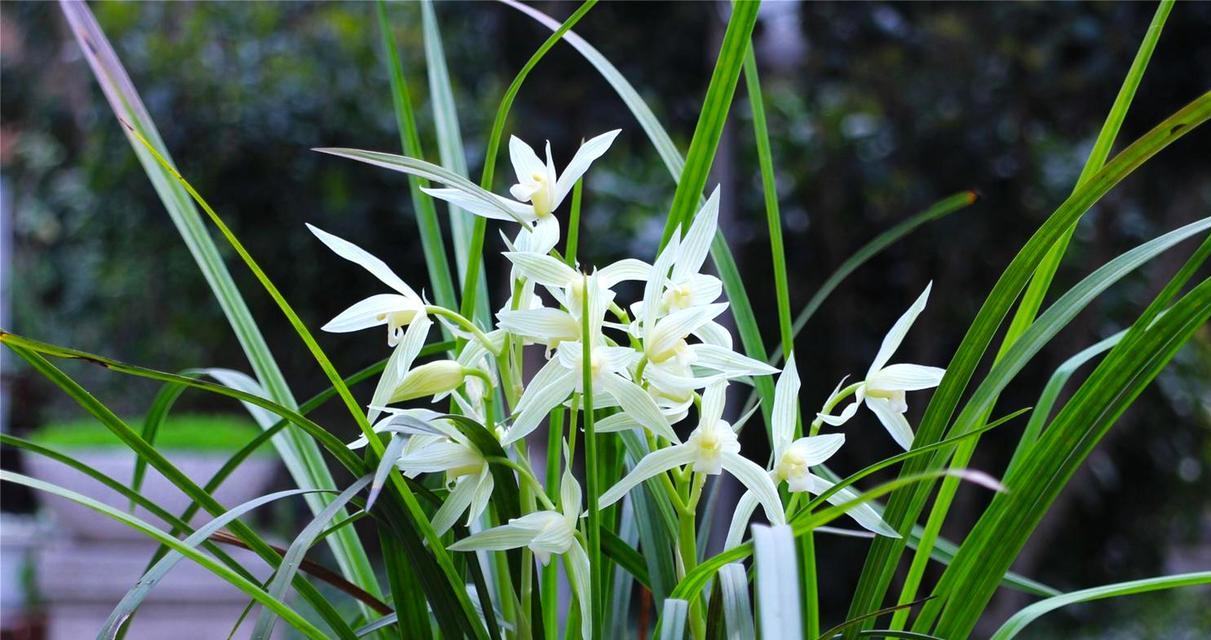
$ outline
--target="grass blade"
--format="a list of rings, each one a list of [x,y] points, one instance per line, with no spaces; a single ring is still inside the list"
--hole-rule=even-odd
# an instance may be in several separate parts
[[[1056,418],[1006,481],[1013,489],[1013,498],[996,497],[972,530],[935,590],[938,594],[963,593],[963,597],[932,608],[940,613],[934,633],[948,638],[967,635],[996,587],[988,584],[987,574],[1008,568],[1037,523],[1076,470],[1117,419],[1187,341],[1211,316],[1211,278],[1200,283],[1159,318],[1147,311],[1113,350],[1107,355]],[[928,606],[917,621],[923,626],[929,623]]]
[[[134,586],[125,594],[112,611],[99,632],[97,637],[114,638],[155,586],[186,556],[178,550],[172,550],[145,572]],[[233,521],[262,506],[284,498],[306,494],[305,490],[295,489],[261,496],[237,506],[212,520],[189,535],[182,543],[194,549],[207,541],[216,533]],[[270,594],[273,598],[284,602],[284,598]]]
[[[683,640],[686,635],[687,619],[689,611],[689,602],[683,599],[669,598],[663,602],[659,635],[660,640]]]

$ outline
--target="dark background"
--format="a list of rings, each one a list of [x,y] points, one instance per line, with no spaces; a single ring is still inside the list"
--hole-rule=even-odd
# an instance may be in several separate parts
[[[921,229],[859,270],[834,294],[797,341],[806,407],[817,406],[842,374],[863,372],[888,326],[932,279],[932,301],[898,355],[902,361],[944,365],[994,281],[1032,232],[1070,191],[1155,9],[1146,3],[887,4],[770,3],[764,10],[757,39],[790,263],[792,307],[799,309],[835,267],[875,234],[956,190],[975,189],[983,196],[974,207]],[[377,285],[363,272],[329,254],[302,226],[306,220],[367,247],[417,286],[426,278],[404,177],[313,153],[308,148],[331,145],[400,151],[372,3],[101,3],[93,7],[183,172],[219,211],[313,329]],[[6,3],[0,21],[0,160],[14,243],[9,261],[11,331],[166,370],[215,365],[248,370],[228,325],[139,166],[54,4]],[[1066,589],[1211,566],[1211,389],[1211,334],[1204,329],[1117,425],[1062,496],[1018,564],[1023,573]],[[537,66],[518,96],[507,131],[534,143],[548,137],[561,164],[581,139],[620,126],[625,132],[589,175],[581,260],[599,265],[629,255],[652,258],[674,184],[629,112],[600,76],[571,47],[558,46]],[[702,3],[602,3],[576,28],[635,84],[683,151],[688,146],[726,18],[726,5]],[[1058,293],[1121,251],[1207,214],[1211,200],[1211,136],[1200,129],[1165,151],[1104,198],[1082,221],[1052,290]],[[459,3],[438,6],[471,172],[478,175],[490,122],[503,89],[549,32],[504,5]],[[740,87],[714,176],[724,189],[723,221],[770,347],[777,335],[768,239],[744,86]],[[1211,56],[1211,3],[1181,3],[1173,11],[1115,149],[1207,90]],[[1102,296],[1041,353],[1003,396],[998,413],[1033,405],[1047,377],[1062,360],[1128,324],[1193,248],[1189,243],[1167,253]],[[1083,637],[1171,637],[1162,629],[1211,629],[1211,614],[1196,602],[1203,594],[1169,592],[1051,615],[1036,631]],[[305,398],[323,386],[323,376],[273,304],[233,254],[229,265],[297,395]],[[80,412],[51,386],[4,354],[11,432]],[[839,622],[867,543],[827,538],[822,545],[826,620]],[[145,411],[157,387],[87,367],[68,368],[104,401],[132,416]],[[414,101],[427,101],[419,7],[405,4],[390,9]],[[847,425],[850,444],[836,462],[848,471],[895,451],[873,418]],[[361,334],[319,336],[341,371],[350,372],[382,357],[381,342]],[[972,465],[999,474],[1024,422],[986,436]],[[977,515],[986,495],[964,488],[946,530],[957,538]],[[417,111],[427,153],[436,158],[431,115],[426,105]],[[239,409],[188,393],[181,406],[201,410]],[[335,409],[319,417],[343,436],[351,430]],[[541,1],[537,7],[562,20],[573,7]],[[926,391],[909,399],[913,421],[927,402]],[[502,156],[496,190],[503,193],[509,167]],[[754,457],[764,444],[755,430],[746,446]],[[488,275],[498,286],[505,274],[491,258]],[[492,230],[488,250],[501,249]]]

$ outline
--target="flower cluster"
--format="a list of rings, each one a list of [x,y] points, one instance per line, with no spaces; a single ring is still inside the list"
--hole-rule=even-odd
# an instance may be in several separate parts
[[[683,234],[679,228],[652,263],[630,258],[593,270],[559,255],[560,227],[555,214],[576,183],[619,134],[614,130],[586,141],[561,173],[557,170],[548,143],[544,160],[519,138],[510,138],[509,150],[517,180],[506,198],[459,183],[424,191],[478,216],[515,223],[519,227],[502,254],[511,263],[510,296],[489,330],[451,310],[429,304],[379,259],[348,242],[311,226],[312,232],[337,255],[361,265],[391,290],[356,303],[324,326],[326,331],[345,332],[385,325],[391,353],[368,408],[374,430],[403,442],[390,450],[395,466],[406,475],[444,473],[449,493],[432,522],[440,534],[462,519],[478,530],[494,487],[488,456],[451,424],[449,415],[425,409],[399,408],[398,403],[425,398],[450,401],[451,410],[483,424],[507,451],[517,474],[530,473],[523,443],[553,411],[583,411],[582,397],[590,390],[597,434],[635,430],[649,449],[621,479],[599,496],[599,509],[615,503],[644,482],[671,474],[672,500],[692,512],[703,479],[726,471],[746,488],[734,517],[728,544],[739,542],[757,505],[771,523],[786,523],[800,493],[819,494],[833,485],[814,471],[845,443],[842,433],[818,434],[823,425],[839,426],[852,419],[863,402],[904,449],[910,448],[913,434],[905,418],[905,392],[937,386],[943,371],[927,366],[887,363],[927,301],[928,288],[889,332],[863,381],[834,391],[803,436],[798,401],[800,382],[793,355],[777,381],[770,428],[773,457],[767,469],[742,455],[736,425],[724,420],[729,385],[779,373],[777,369],[736,352],[730,334],[718,320],[727,308],[720,279],[702,271],[718,226],[719,190],[706,199]],[[582,494],[566,460],[559,497],[538,496],[549,507],[474,534],[449,547],[454,550],[529,548],[544,565],[553,554],[567,556],[573,583],[583,588],[588,569],[579,522]],[[435,319],[460,340],[449,358],[416,364]],[[870,506],[861,505],[848,512],[861,526],[883,535],[896,535]],[[541,348],[545,363],[525,382],[521,353],[528,344]],[[642,283],[642,298],[621,304],[615,290],[627,281]],[[828,498],[837,504],[851,500],[857,495],[847,488]],[[855,400],[836,415],[830,412],[849,396]],[[694,489],[680,492],[673,486],[678,480]],[[693,415],[693,430],[678,429]],[[778,489],[786,482],[785,502]]]

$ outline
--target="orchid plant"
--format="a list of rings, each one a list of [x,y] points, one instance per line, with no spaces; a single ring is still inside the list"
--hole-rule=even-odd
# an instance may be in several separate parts
[[[258,606],[252,637],[268,639],[279,619],[305,638],[585,638],[624,637],[763,638],[968,637],[1000,586],[1044,599],[1012,618],[995,637],[1005,640],[1047,610],[1082,600],[1211,582],[1211,572],[1168,576],[1064,594],[1009,569],[1053,499],[1108,429],[1211,315],[1211,280],[1185,288],[1211,252],[1211,219],[1194,221],[1112,259],[1041,309],[1075,223],[1098,198],[1155,154],[1211,117],[1211,94],[1203,95],[1111,159],[1110,150],[1173,2],[1163,1],[1073,193],[1025,243],[966,330],[931,325],[928,332],[963,338],[946,368],[891,362],[926,309],[932,282],[891,326],[860,382],[840,383],[805,415],[799,365],[824,373],[794,342],[798,329],[848,273],[912,228],[973,204],[973,193],[958,193],[874,240],[839,270],[793,322],[776,186],[752,37],[758,2],[735,2],[689,152],[684,158],[635,89],[601,53],[570,30],[596,3],[585,2],[562,24],[525,5],[503,1],[553,31],[510,85],[493,122],[479,186],[467,179],[435,8],[419,3],[442,163],[426,161],[384,2],[377,7],[405,154],[330,148],[317,151],[408,174],[428,274],[403,274],[350,240],[307,225],[318,242],[378,280],[350,284],[371,292],[318,328],[333,334],[387,328],[383,360],[347,378],[222,218],[180,174],[103,32],[84,3],[63,2],[63,10],[119,121],[245,347],[254,375],[214,369],[177,376],[3,332],[0,341],[71,396],[137,453],[139,469],[155,468],[194,502],[179,517],[82,462],[6,434],[3,443],[54,457],[106,483],[165,520],[168,531],[62,487],[4,469],[0,478],[83,503],[154,538],[163,545],[143,577],[118,604],[98,637],[119,637],[154,584],[186,557],[239,588]],[[676,180],[661,242],[652,254],[596,266],[580,258],[581,203],[595,163],[613,161],[620,129],[588,137],[562,167],[546,143],[542,154],[513,134],[506,145],[516,182],[498,187],[494,173],[511,106],[529,72],[561,40],[575,48],[622,97]],[[981,435],[1027,411],[993,417],[999,394],[1040,350],[1104,289],[1185,239],[1200,236],[1203,244],[1125,331],[1079,354],[1048,383],[1001,481],[967,468]],[[780,356],[771,358],[719,221],[720,189],[707,192],[707,177],[742,74],[759,158],[773,262]],[[173,465],[154,446],[157,423],[184,388],[239,400],[265,430],[203,486]],[[273,299],[332,384],[330,389],[298,405],[203,223],[199,208]],[[142,432],[131,428],[47,358],[73,358],[167,385]],[[848,612],[821,612],[816,537],[827,533],[868,538],[870,550]],[[298,487],[230,508],[212,494],[229,473],[265,442],[272,442]],[[312,519],[286,549],[275,548],[239,518],[255,508],[293,495],[304,498]],[[996,490],[992,501],[963,539],[951,544],[939,535],[961,480]],[[339,398],[360,435],[350,443],[308,416],[329,398]],[[883,435],[904,451],[842,477],[835,455],[848,444],[846,460],[864,458]],[[484,250],[499,251],[509,271],[502,292],[490,292],[482,268]],[[274,569],[263,583],[219,544],[243,545]],[[1061,405],[1058,391],[1076,366],[1098,356],[1100,365]],[[335,606],[315,582],[329,583],[356,603],[356,616]],[[976,369],[1011,311],[1012,319],[983,379]],[[444,203],[456,253],[452,270],[435,201]],[[887,594],[909,544],[912,558],[897,597]],[[322,539],[338,568],[327,569],[306,554]],[[377,568],[358,533],[372,527],[382,552]],[[909,413],[908,393],[937,390],[920,396],[924,412]],[[924,580],[928,563],[948,565],[935,583]],[[189,523],[200,508],[215,518],[200,528]],[[877,484],[870,476],[895,467],[899,475]],[[373,391],[355,393],[357,383],[374,378]],[[333,477],[330,461],[354,478]],[[841,623],[822,631],[825,615]]]

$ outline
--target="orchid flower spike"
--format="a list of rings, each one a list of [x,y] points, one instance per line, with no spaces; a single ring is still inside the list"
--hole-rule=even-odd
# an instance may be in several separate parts
[[[772,480],[765,470],[739,454],[740,444],[731,425],[722,419],[726,393],[726,382],[718,382],[708,387],[702,397],[698,426],[684,443],[653,451],[640,460],[629,473],[600,497],[599,507],[604,508],[617,501],[642,482],[680,466],[690,465],[695,473],[715,475],[725,470],[741,482],[763,507],[769,521],[779,525],[785,522],[783,508]]]
[[[571,191],[574,184],[585,174],[592,163],[606,152],[621,130],[613,130],[595,137],[583,143],[561,174],[557,172],[548,142],[546,146],[546,161],[541,160],[532,148],[515,136],[511,136],[509,144],[510,159],[518,181],[510,189],[513,200],[497,196],[495,204],[459,188],[423,188],[425,193],[448,202],[476,215],[494,219],[512,220],[531,227],[554,229],[558,233],[558,224],[551,215]]]
[[[374,295],[354,304],[322,327],[324,331],[339,333],[350,332],[385,324],[388,328],[388,345],[394,347],[401,341],[403,327],[409,326],[416,318],[425,316],[425,304],[421,297],[389,268],[383,261],[350,242],[308,224],[308,229],[337,255],[363,267],[397,293]]]
[[[582,500],[580,487],[571,472],[570,465],[565,465],[560,492],[560,511],[549,510],[530,513],[510,520],[507,524],[485,530],[458,541],[448,548],[453,551],[472,551],[476,550],[497,551],[523,547],[528,547],[540,563],[545,566],[553,555],[567,555],[569,576],[580,603],[583,637],[587,638],[591,636],[592,618],[590,603],[590,572],[588,556],[576,534]]]
[[[905,392],[933,388],[939,384],[946,371],[941,368],[912,364],[887,364],[899,346],[915,320],[925,307],[932,286],[931,282],[907,311],[897,320],[883,340],[882,344],[863,381],[852,386],[852,390],[855,400],[838,415],[831,415],[825,412],[818,413],[818,419],[832,426],[840,426],[854,416],[860,404],[864,403],[875,415],[899,445],[906,450],[911,448],[914,435],[905,415],[907,408]],[[838,387],[827,402],[826,407],[834,406],[840,394],[846,393]]]
[[[771,415],[771,430],[774,467],[770,474],[776,486],[785,480],[791,493],[803,492],[820,494],[832,488],[833,483],[812,473],[811,468],[828,460],[845,442],[844,434],[830,434],[793,438],[798,417],[798,400],[800,381],[793,352],[775,386],[775,397]],[[758,500],[747,492],[741,498],[734,512],[725,548],[731,548],[740,543]],[[876,511],[866,502],[850,508],[847,514],[863,527],[877,534],[892,537],[899,537],[895,530],[885,523]],[[828,497],[827,501],[833,504],[841,504],[855,499],[859,495],[846,487]]]

